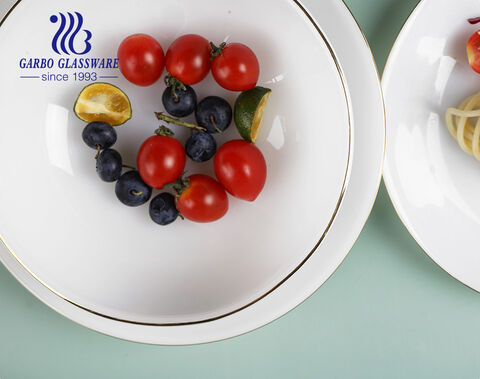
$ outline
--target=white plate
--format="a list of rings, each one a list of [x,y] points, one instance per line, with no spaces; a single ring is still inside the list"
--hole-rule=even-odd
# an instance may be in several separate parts
[[[221,339],[242,333],[269,322],[297,305],[323,283],[343,259],[358,235],[371,208],[378,186],[383,148],[383,118],[380,92],[372,58],[355,23],[342,3],[333,1],[312,5],[333,44],[329,45],[313,20],[298,3],[290,1],[275,2],[275,21],[266,17],[274,2],[218,3],[212,16],[199,18],[198,2],[145,2],[141,10],[102,2],[102,9],[85,3],[81,9],[64,1],[39,7],[32,1],[22,0],[0,28],[0,45],[9,47],[8,60],[2,60],[2,88],[13,87],[33,102],[31,116],[24,115],[23,128],[0,128],[1,155],[13,151],[2,141],[28,137],[28,155],[5,166],[6,178],[13,178],[19,170],[30,168],[31,176],[19,185],[18,201],[13,201],[0,191],[0,230],[11,251],[2,250],[2,260],[14,275],[42,300],[73,320],[99,331],[123,338],[143,342],[169,344],[197,343]],[[149,222],[145,209],[124,209],[117,202],[110,187],[96,180],[88,149],[79,140],[82,124],[60,106],[68,110],[81,85],[77,83],[55,84],[19,78],[23,71],[14,66],[23,55],[62,58],[51,51],[49,44],[55,29],[49,21],[51,14],[77,10],[84,16],[84,29],[92,28],[92,56],[115,56],[115,41],[140,29],[156,36],[165,48],[175,36],[193,30],[218,41],[226,37],[248,43],[258,54],[262,68],[261,84],[272,86],[275,95],[271,98],[259,144],[269,164],[268,184],[262,196],[252,205],[232,199],[229,216],[211,225],[176,223],[167,229],[158,229]],[[120,78],[112,80],[130,95],[136,116],[120,131],[118,149],[133,160],[135,149],[157,124],[149,114],[157,108],[162,85],[140,90]],[[223,94],[232,100],[233,95],[220,90],[210,81],[197,87],[200,95]],[[24,111],[13,99],[0,89],[0,99],[13,115]],[[21,20],[32,20],[42,32],[32,37],[21,34]],[[118,11],[119,29],[103,24],[102,12]],[[281,46],[294,44],[298,39],[304,42],[294,57]],[[170,23],[150,20],[149,12],[175,19]],[[50,120],[59,118],[63,113],[66,121],[52,129]],[[27,181],[46,184],[36,188],[33,197]],[[360,87],[371,94],[368,98],[359,95]],[[362,131],[361,136],[353,135],[353,124]],[[12,46],[4,42],[14,37],[18,43]],[[101,75],[116,75],[116,70],[107,70]],[[331,46],[340,54],[336,63]],[[235,138],[233,127],[225,138]],[[222,23],[214,29],[210,25],[220,19]],[[356,66],[350,63],[352,55],[357,57]],[[346,80],[337,66],[338,61],[342,66]],[[212,169],[206,164],[201,170],[208,172]],[[372,144],[366,151],[367,136]],[[305,96],[294,97],[300,89]],[[28,219],[24,207],[30,208]]]
[[[401,32],[390,55],[382,80],[388,121],[387,138],[387,149],[384,176],[390,196],[399,215],[414,238],[433,260],[458,280],[478,291],[480,290],[480,259],[477,236],[480,225],[480,204],[478,193],[480,186],[480,163],[463,152],[447,130],[445,120],[445,110],[452,106],[458,106],[463,99],[480,90],[480,76],[469,67],[466,52],[466,41],[480,27],[470,25],[466,19],[480,15],[480,9],[477,2],[469,0],[423,0],[414,11]]]

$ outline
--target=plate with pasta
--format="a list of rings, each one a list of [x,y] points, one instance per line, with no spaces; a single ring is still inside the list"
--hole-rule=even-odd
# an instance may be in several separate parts
[[[392,201],[400,217],[413,237],[428,255],[447,272],[469,287],[480,292],[480,258],[477,232],[480,228],[480,122],[480,10],[478,3],[467,0],[424,0],[419,3],[404,26],[392,50],[382,78],[387,116],[387,143],[384,179]]]

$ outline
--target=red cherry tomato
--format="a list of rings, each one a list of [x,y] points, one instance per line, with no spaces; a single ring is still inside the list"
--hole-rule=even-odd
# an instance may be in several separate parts
[[[468,60],[472,69],[478,73],[480,73],[480,30],[479,30],[472,35],[468,41],[467,46],[467,52]]]
[[[254,88],[258,81],[260,70],[258,60],[253,51],[246,45],[238,43],[232,43],[225,46],[220,54],[220,51],[212,63],[212,74],[219,85],[228,90],[235,91],[245,91]]]
[[[192,85],[197,83],[203,80],[209,72],[211,65],[211,48],[208,41],[204,38],[198,35],[193,34],[189,34],[177,38],[170,46],[166,54],[166,68],[170,75],[182,82],[183,84]]]
[[[126,79],[135,84],[141,86],[148,86],[156,82],[160,77],[164,69],[164,52],[160,44],[152,37],[146,34],[134,34],[124,39],[118,49],[117,56],[119,60],[119,68]]]
[[[225,215],[228,209],[228,198],[226,193],[222,186],[214,179],[205,175],[197,174],[189,177],[189,186],[177,198],[176,204],[179,212],[186,218],[192,221],[203,223],[216,221]]]
[[[175,139],[171,137],[157,135],[149,138],[141,145],[137,157],[137,165],[140,175],[146,184],[155,189],[162,189],[165,184],[175,182],[182,174],[185,168],[186,158],[185,152],[183,146]]]
[[[217,152],[214,159],[214,166],[216,177],[228,192],[232,195],[238,198],[249,201],[254,201],[258,196],[264,187],[266,179],[267,169],[265,160],[260,150],[253,144],[243,140],[233,140],[224,144]]]

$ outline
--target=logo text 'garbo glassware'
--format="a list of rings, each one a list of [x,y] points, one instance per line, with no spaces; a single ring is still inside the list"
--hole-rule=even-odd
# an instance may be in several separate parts
[[[74,12],[75,16],[71,13],[67,11],[68,19],[63,13],[59,12],[60,20],[59,28],[52,40],[52,49],[58,54],[62,54],[60,50],[67,55],[73,54],[78,55],[83,55],[88,53],[92,47],[90,41],[92,34],[89,30],[83,29],[85,39],[82,40],[85,46],[82,52],[76,51],[75,44],[75,40],[83,25],[83,16],[78,12]],[[52,15],[49,20],[54,24],[59,21],[59,17],[56,15]]]
[[[36,79],[44,83],[73,82],[94,82],[100,79],[117,79],[119,65],[117,57],[95,56],[88,54],[92,49],[92,31],[83,28],[84,19],[81,13],[74,11],[67,11],[54,14],[48,13],[42,19],[58,26],[57,31],[52,35],[51,46],[57,57],[52,56],[26,55],[18,58],[19,79]]]

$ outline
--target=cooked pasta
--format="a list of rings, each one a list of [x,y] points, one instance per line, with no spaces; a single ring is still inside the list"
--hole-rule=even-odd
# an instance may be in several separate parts
[[[480,92],[465,99],[458,108],[449,108],[446,113],[446,121],[448,129],[453,137],[456,139],[463,151],[473,156],[478,160],[480,160]]]

